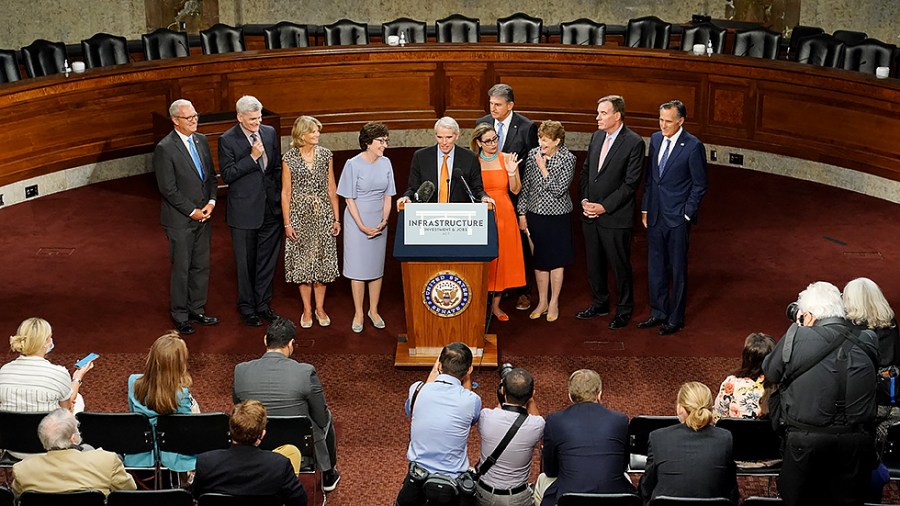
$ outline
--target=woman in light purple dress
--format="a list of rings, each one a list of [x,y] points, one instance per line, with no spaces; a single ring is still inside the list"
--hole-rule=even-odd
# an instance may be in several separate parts
[[[346,162],[339,181],[337,193],[346,200],[343,235],[344,247],[343,270],[344,276],[350,279],[355,310],[351,328],[357,334],[363,330],[363,303],[367,284],[369,295],[369,308],[366,314],[377,329],[385,328],[385,323],[378,310],[387,241],[386,228],[391,209],[391,198],[396,192],[392,167],[389,159],[383,156],[388,143],[388,128],[381,123],[371,122],[363,126],[359,135],[359,142],[362,152]]]

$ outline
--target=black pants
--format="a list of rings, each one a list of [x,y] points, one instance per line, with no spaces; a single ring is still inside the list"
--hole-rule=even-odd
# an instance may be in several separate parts
[[[866,498],[872,470],[875,464],[874,436],[867,433],[832,434],[791,429],[787,432],[782,469],[778,479],[778,489],[786,506],[828,505],[839,506],[862,505]]]

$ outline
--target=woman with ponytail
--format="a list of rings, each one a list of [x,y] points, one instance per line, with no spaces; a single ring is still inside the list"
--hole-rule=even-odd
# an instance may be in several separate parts
[[[676,425],[654,431],[650,434],[646,470],[640,481],[639,490],[645,505],[654,497],[661,496],[701,498],[727,498],[737,505],[738,497],[735,462],[732,457],[732,437],[729,432],[714,426],[715,418],[712,409],[713,402],[711,392],[707,386],[698,382],[688,382],[681,386],[676,399],[676,413],[681,423]]]

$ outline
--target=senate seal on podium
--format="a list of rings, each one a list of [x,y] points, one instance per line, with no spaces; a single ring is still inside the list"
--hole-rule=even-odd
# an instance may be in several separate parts
[[[471,297],[469,285],[456,273],[451,271],[442,271],[433,276],[425,285],[423,292],[424,303],[431,312],[441,317],[453,317],[463,312],[468,307]]]

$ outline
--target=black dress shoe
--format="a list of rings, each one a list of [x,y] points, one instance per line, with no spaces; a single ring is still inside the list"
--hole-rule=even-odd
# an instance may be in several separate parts
[[[667,323],[662,326],[658,331],[658,335],[668,335],[673,334],[677,332],[682,328],[683,328],[683,324],[676,325],[672,325]]]
[[[592,305],[576,314],[576,318],[583,320],[591,319],[597,316],[605,316],[609,314],[609,310],[608,306],[596,307]]]
[[[245,325],[255,327],[259,327],[263,325],[262,321],[261,321],[260,317],[255,314],[248,314],[250,315],[241,314],[240,319]]]
[[[187,335],[194,334],[195,330],[189,321],[180,321],[182,322],[174,321],[175,328],[179,334],[183,335]]]
[[[610,322],[608,325],[608,329],[618,329],[626,327],[630,321],[632,315],[628,314],[617,314]]]
[[[665,324],[665,320],[658,319],[653,317],[651,317],[644,321],[637,323],[636,327],[641,329],[650,328]]]
[[[197,323],[201,325],[208,326],[215,325],[219,323],[218,318],[201,313],[189,313],[189,322]]]
[[[279,319],[281,315],[279,315],[270,308],[268,308],[264,311],[257,312],[258,317],[266,320],[271,323]]]

